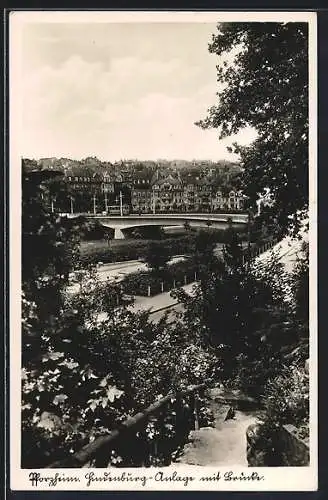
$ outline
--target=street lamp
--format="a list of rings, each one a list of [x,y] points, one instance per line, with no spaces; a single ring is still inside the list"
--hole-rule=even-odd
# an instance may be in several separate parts
[[[107,196],[107,192],[106,190],[104,194],[105,200],[105,210],[107,214],[108,212],[108,201]]]
[[[123,196],[121,189],[119,192],[119,197],[120,211],[120,215],[122,218],[123,214],[123,202],[122,204]],[[116,197],[116,199],[115,200],[117,204],[118,201],[118,197]]]

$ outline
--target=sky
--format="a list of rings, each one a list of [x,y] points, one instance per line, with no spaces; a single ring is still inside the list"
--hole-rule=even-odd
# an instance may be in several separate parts
[[[226,149],[237,137],[219,141],[218,130],[202,130],[194,124],[198,119],[205,118],[207,109],[217,102],[216,65],[219,61],[218,57],[208,52],[208,44],[216,30],[216,23],[76,23],[66,24],[62,23],[29,23],[23,26],[20,47],[20,84],[19,89],[21,100],[21,156],[30,158],[53,157],[66,157],[79,159],[89,156],[96,156],[102,160],[112,161],[131,158],[155,160],[159,158],[176,159],[224,159],[237,160]],[[245,144],[255,137],[252,131],[244,131],[238,139]]]

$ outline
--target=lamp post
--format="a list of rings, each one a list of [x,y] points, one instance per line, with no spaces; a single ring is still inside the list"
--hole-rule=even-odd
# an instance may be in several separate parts
[[[121,190],[119,194],[120,204],[120,215],[122,218],[123,214],[123,202],[122,204],[123,197],[122,192]]]
[[[108,212],[108,202],[107,197],[107,193],[106,191],[104,195],[105,199],[105,210],[107,214]]]

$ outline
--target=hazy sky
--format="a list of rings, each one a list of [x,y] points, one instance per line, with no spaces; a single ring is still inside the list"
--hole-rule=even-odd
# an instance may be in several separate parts
[[[219,142],[217,129],[205,131],[195,126],[194,122],[206,116],[206,109],[217,102],[216,66],[218,58],[208,53],[208,43],[216,29],[216,24],[192,23],[155,24],[147,23],[114,24],[110,23],[76,23],[72,24],[54,23],[25,24],[22,31],[21,58],[22,133],[21,156],[35,158],[52,156],[78,158],[95,155],[104,160],[117,160],[123,158],[153,159],[160,158],[173,158],[236,159],[225,149],[235,138]],[[244,143],[254,136],[247,132],[241,139]]]

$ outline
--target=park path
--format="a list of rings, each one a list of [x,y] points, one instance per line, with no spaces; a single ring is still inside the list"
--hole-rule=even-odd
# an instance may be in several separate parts
[[[235,419],[224,421],[226,415],[229,408],[229,403],[217,397],[220,390],[216,389],[212,389],[208,391],[208,404],[213,413],[215,420],[214,427],[205,427],[198,430],[191,431],[189,439],[176,463],[172,464],[170,467],[191,465],[196,466],[248,466],[247,459],[247,454],[246,431],[248,427],[256,422],[256,411],[236,410]]]

